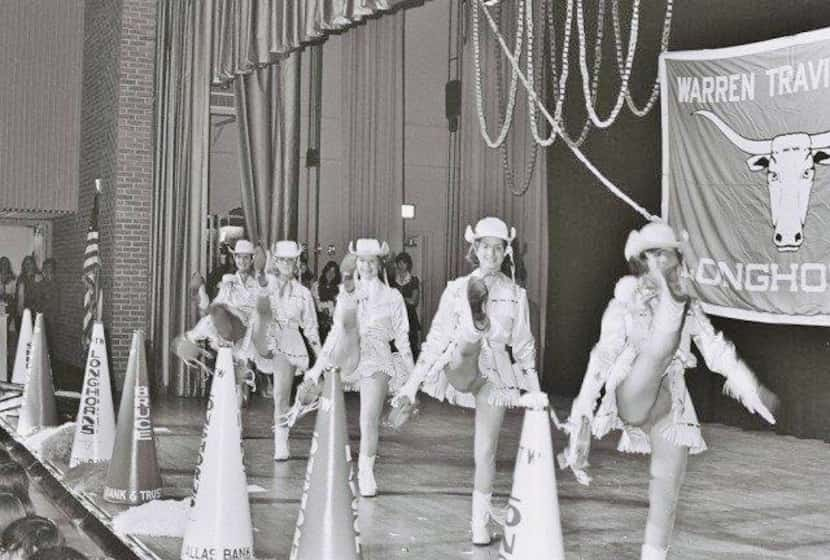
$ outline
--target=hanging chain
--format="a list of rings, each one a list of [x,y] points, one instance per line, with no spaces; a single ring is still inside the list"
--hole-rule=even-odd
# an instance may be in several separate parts
[[[659,71],[656,77],[648,99],[643,108],[638,108],[633,100],[630,90],[626,93],[626,101],[627,105],[633,114],[639,117],[644,117],[652,110],[659,96],[660,87],[659,76]],[[618,0],[612,0],[612,16],[615,40],[615,49],[618,68],[621,75],[624,67],[623,62],[621,28],[619,20],[619,5]],[[670,36],[673,11],[673,0],[667,0],[666,8],[660,43],[660,55],[667,50]]]
[[[534,67],[534,52],[536,49],[536,43],[534,40],[534,24],[533,1],[529,0],[526,4],[526,14],[518,14],[518,17],[527,17],[526,28],[527,26],[528,43],[526,59],[528,80],[535,93],[535,84],[539,81],[542,83],[544,92],[544,79],[537,80],[536,71]],[[547,147],[551,145],[555,142],[557,135],[557,131],[551,127],[550,135],[546,138],[542,138],[539,133],[537,119],[538,108],[531,95],[527,95],[529,127],[536,145]],[[537,69],[540,65],[544,69],[544,64],[538,64]]]
[[[558,129],[558,125],[548,110],[529,85],[528,80],[521,71],[520,62],[511,52],[499,31],[496,23],[485,5],[483,11],[489,25],[501,47],[502,51],[517,73],[519,79],[538,105],[539,109],[551,125]],[[650,221],[658,218],[639,205],[601,173],[584,154],[574,145],[566,142],[567,146],[574,154],[608,190]]]
[[[504,143],[512,123],[518,86],[517,68],[513,70],[508,102],[502,127],[496,139],[492,140],[488,133],[484,106],[481,79],[481,66],[479,18],[479,11],[480,7],[479,0],[473,0],[472,26],[475,76],[474,80],[477,109],[482,137],[487,145],[491,148],[497,148]],[[523,18],[518,18],[513,58],[519,58],[521,51],[524,32],[523,25]],[[522,2],[520,0],[516,3],[521,6]]]
[[[561,91],[561,95],[557,100],[555,115],[559,124],[560,134],[563,138],[577,146],[581,146],[585,141],[592,127],[591,115],[587,115],[578,139],[573,140],[566,130],[566,118],[563,113],[563,109],[559,102],[564,106],[564,91],[568,76],[568,67],[571,31],[573,18],[573,0],[568,0],[565,26],[565,44],[563,44],[563,77]],[[599,0],[598,5],[596,38],[590,90],[591,94],[591,105],[595,104],[598,92],[604,34],[606,1]],[[547,23],[550,30],[551,37],[555,39],[555,33],[552,3],[547,3],[548,13]],[[555,50],[555,43],[551,43],[550,48]]]
[[[567,0],[561,57],[557,57],[558,48],[552,0],[543,0],[545,12],[542,28],[547,29],[552,97],[555,105],[552,116],[536,91],[539,83],[549,83],[544,75],[544,63],[538,63],[536,57],[544,55],[544,38],[540,43],[535,34],[536,24],[532,0],[515,0],[515,41],[511,51],[500,31],[502,9],[500,0],[472,0],[472,30],[474,62],[474,85],[481,136],[490,148],[501,148],[505,183],[513,195],[522,196],[529,188],[538,158],[538,148],[551,146],[560,135],[571,150],[610,191],[648,219],[653,217],[599,172],[579,149],[593,127],[606,129],[616,121],[624,105],[636,116],[643,117],[652,110],[659,96],[659,77],[655,80],[648,99],[642,108],[636,106],[631,94],[630,83],[638,39],[641,0],[633,0],[627,51],[624,55],[619,12],[619,0],[611,0],[612,19],[617,67],[620,77],[620,89],[609,115],[603,119],[598,115],[596,105],[599,95],[599,84],[607,0],[597,0],[597,23],[592,70],[588,72],[584,0]],[[489,136],[483,98],[480,17],[482,12],[504,56],[509,60],[512,69],[507,101],[504,105],[504,74],[500,55],[496,57],[497,114],[502,126],[495,140]],[[533,151],[525,160],[526,177],[520,189],[516,189],[514,172],[510,164],[509,151],[505,142],[514,118],[517,90],[520,81],[528,94],[528,123],[533,141]],[[587,117],[578,138],[572,139],[565,129],[564,107],[570,67],[570,51],[575,11],[576,17],[579,68]],[[666,9],[660,41],[660,53],[666,52],[670,35],[674,0],[666,0]],[[550,135],[544,139],[538,131],[538,112],[543,114],[551,129]],[[522,72],[521,59],[526,27],[527,32],[526,73]],[[498,24],[492,17],[489,6],[498,7]]]
[[[585,51],[584,13],[583,6],[583,0],[576,0],[577,6],[577,25],[579,33],[579,59],[586,109],[594,125],[600,128],[606,128],[613,124],[623,107],[628,89],[630,76],[637,44],[639,25],[639,12],[640,0],[633,1],[628,50],[621,78],[620,90],[610,115],[605,120],[599,117],[591,101],[590,85],[588,81],[588,74]]]
[[[525,179],[520,189],[516,190],[514,173],[510,163],[508,143],[504,142],[500,147],[505,184],[513,196],[523,196],[530,188],[536,165],[539,147],[538,143],[532,142],[531,154],[525,163]],[[494,47],[496,66],[496,84],[497,102],[500,108],[503,104],[503,84],[504,74],[502,66],[502,60],[498,43],[494,43]],[[532,31],[532,23],[527,26],[528,32],[528,73],[532,71],[532,52],[533,48]],[[496,17],[499,28],[503,27],[503,5],[499,5]],[[524,16],[521,6],[517,6],[515,17],[517,26]],[[534,114],[536,107],[529,94],[529,114]],[[526,0],[526,5],[532,14],[532,0]],[[556,134],[554,130],[551,137],[556,139]],[[535,131],[535,122],[530,129]],[[528,79],[532,85],[533,77]]]

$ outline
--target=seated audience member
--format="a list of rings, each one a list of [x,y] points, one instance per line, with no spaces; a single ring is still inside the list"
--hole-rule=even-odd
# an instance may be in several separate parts
[[[34,510],[29,493],[29,478],[25,470],[19,464],[12,462],[0,464],[0,492],[6,492],[17,496],[23,505],[27,513],[33,514]]]
[[[19,519],[27,516],[27,512],[19,498],[14,494],[6,492],[0,492],[0,534],[13,522]]]
[[[40,550],[63,546],[65,541],[56,524],[48,518],[33,515],[13,521],[3,532],[0,542],[6,560],[27,560]]]
[[[0,447],[0,465],[2,465],[8,463],[14,462],[8,451],[4,448]]]
[[[26,559],[28,560],[88,560],[88,557],[75,549],[67,546],[57,546],[59,547],[44,548],[40,549]]]

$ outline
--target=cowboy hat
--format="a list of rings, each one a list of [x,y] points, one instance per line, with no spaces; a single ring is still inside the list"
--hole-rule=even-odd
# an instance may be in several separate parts
[[[350,242],[349,247],[349,253],[358,257],[384,257],[388,255],[391,250],[386,242],[381,243],[375,239],[359,239],[355,242]]]
[[[231,251],[234,255],[241,254],[254,255],[254,245],[249,241],[245,239],[238,239],[233,250],[232,248]]]
[[[677,249],[681,246],[670,226],[663,223],[655,222],[650,222],[642,227],[639,231],[634,230],[629,233],[624,250],[624,254],[627,261],[633,258],[648,250],[655,249]]]
[[[298,258],[302,253],[302,249],[297,242],[290,240],[281,240],[275,242],[272,248],[272,258]]]
[[[484,237],[494,237],[503,240],[509,244],[516,238],[516,232],[515,228],[508,228],[505,222],[498,218],[494,217],[485,217],[478,221],[474,229],[468,224],[465,233],[465,241],[472,243]]]

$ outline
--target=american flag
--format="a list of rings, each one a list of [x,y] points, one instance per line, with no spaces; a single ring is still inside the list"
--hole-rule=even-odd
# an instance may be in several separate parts
[[[96,179],[96,191],[88,230],[83,269],[83,276],[86,287],[84,298],[84,313],[82,331],[82,348],[84,351],[89,347],[94,321],[100,317],[100,280],[101,262],[99,252],[98,212],[99,204],[99,181]]]

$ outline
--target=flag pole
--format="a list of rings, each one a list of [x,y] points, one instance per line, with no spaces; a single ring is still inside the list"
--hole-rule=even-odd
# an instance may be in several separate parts
[[[101,283],[101,266],[99,266],[96,271],[96,320],[102,323],[103,307],[103,291]],[[96,178],[95,183],[95,187],[97,192],[96,196],[102,194],[102,181],[100,178]]]

